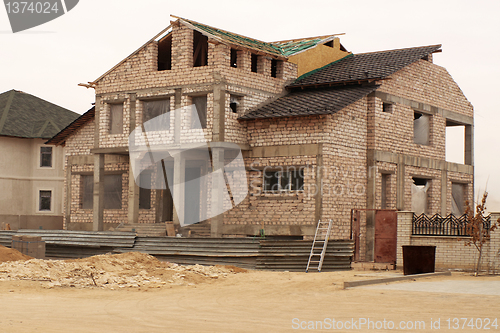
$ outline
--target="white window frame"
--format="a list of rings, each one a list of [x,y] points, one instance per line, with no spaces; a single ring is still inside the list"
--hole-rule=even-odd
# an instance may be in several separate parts
[[[53,214],[54,210],[55,204],[54,205],[55,192],[54,188],[47,188],[43,187],[45,188],[37,188],[35,194],[36,198],[35,202],[36,204],[35,211],[39,214]],[[50,191],[51,195],[50,210],[40,210],[40,196],[42,191]]]
[[[54,163],[55,165],[55,155],[56,151],[55,146],[42,144],[38,144],[37,147],[37,168],[46,170],[55,168]],[[41,165],[42,157],[42,151],[41,153],[42,147],[47,147],[51,148],[52,151],[51,156],[51,166],[43,166]]]

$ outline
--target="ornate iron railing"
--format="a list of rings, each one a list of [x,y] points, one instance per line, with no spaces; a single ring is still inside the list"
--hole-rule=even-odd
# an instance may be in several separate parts
[[[466,237],[468,236],[466,228],[467,215],[457,216],[451,214],[443,218],[440,214],[436,214],[430,217],[425,214],[417,215],[413,213],[412,230],[412,235],[429,235],[433,236],[437,235],[442,236],[462,236]],[[489,229],[491,224],[490,214],[489,216],[483,217],[484,228]]]

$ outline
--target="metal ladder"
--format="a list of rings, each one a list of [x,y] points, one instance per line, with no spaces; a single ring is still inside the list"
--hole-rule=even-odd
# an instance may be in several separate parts
[[[327,222],[318,221],[318,222],[313,242],[311,250],[306,269],[306,273],[307,273],[312,264],[318,264],[317,268],[318,272],[321,272],[322,266],[324,259],[331,229],[332,223],[332,219]],[[315,250],[320,250],[315,247],[318,242],[318,245],[322,244],[321,253],[316,253]],[[323,239],[321,239],[324,229],[326,232]],[[319,260],[312,260],[318,257],[319,255]]]

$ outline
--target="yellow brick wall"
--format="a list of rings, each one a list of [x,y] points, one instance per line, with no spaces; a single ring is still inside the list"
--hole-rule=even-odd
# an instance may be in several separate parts
[[[332,237],[336,239],[346,239],[350,238],[351,209],[360,208],[366,208],[366,176],[367,121],[366,116],[367,98],[363,98],[334,114],[327,117],[324,130],[323,147],[323,184],[322,207],[321,220],[333,219]]]
[[[421,236],[412,236],[412,212],[398,212],[398,222],[397,261],[397,265],[401,267],[403,266],[402,246],[406,245],[425,246],[436,246],[436,269],[463,269],[470,270],[474,269],[478,256],[478,252],[474,246],[465,246],[465,241],[469,238],[465,237]],[[481,269],[494,273],[500,271],[500,258],[499,254],[500,246],[500,229],[491,233],[490,240],[484,245]],[[491,213],[492,224],[500,218],[500,213]]]
[[[385,92],[408,99],[428,104],[440,108],[456,112],[471,117],[473,116],[473,108],[470,102],[466,98],[460,88],[445,68],[424,60],[420,60],[412,64],[391,75],[389,80],[385,80],[381,82],[382,86],[377,91]]]

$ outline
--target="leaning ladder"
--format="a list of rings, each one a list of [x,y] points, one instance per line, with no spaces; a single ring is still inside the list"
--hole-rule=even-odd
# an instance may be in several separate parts
[[[321,272],[322,266],[326,252],[326,250],[330,233],[331,232],[332,220],[330,220],[327,222],[318,221],[318,222],[313,242],[311,250],[306,269],[306,273],[307,273],[312,264],[318,264],[317,268],[318,272]],[[314,252],[320,249],[315,247],[318,245],[322,245],[321,249],[321,253]],[[318,256],[318,260],[315,260]],[[326,230],[326,233],[323,231]]]

